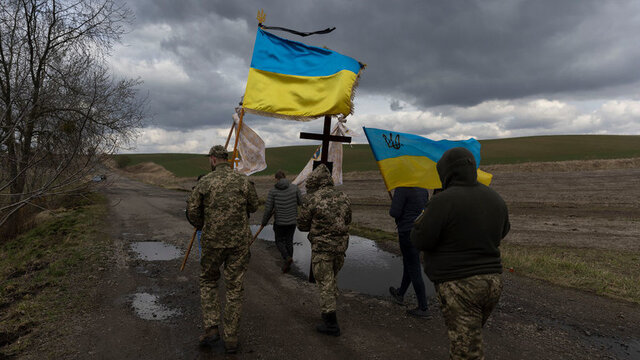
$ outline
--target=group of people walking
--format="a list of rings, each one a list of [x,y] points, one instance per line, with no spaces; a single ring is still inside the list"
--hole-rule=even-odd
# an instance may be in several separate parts
[[[429,199],[428,190],[414,187],[396,188],[389,213],[396,221],[399,243],[403,258],[403,275],[399,287],[389,287],[392,301],[403,304],[405,295],[411,284],[417,297],[417,307],[407,311],[408,315],[424,318],[430,318],[420,262],[420,252],[424,252],[425,272],[435,286],[450,340],[451,359],[483,359],[481,329],[498,301],[502,289],[500,252],[498,246],[510,228],[506,204],[495,191],[477,182],[476,164],[473,155],[465,148],[455,148],[445,152],[437,166],[443,188]],[[252,234],[249,228],[249,215],[258,209],[258,197],[254,186],[247,177],[232,170],[225,147],[216,144],[208,153],[212,171],[199,180],[188,199],[186,216],[202,233],[201,243],[202,249],[200,283],[202,308],[205,330],[199,341],[203,345],[211,344],[223,337],[226,353],[238,352],[238,327],[241,309],[244,276],[248,267]],[[352,217],[350,199],[335,187],[329,169],[321,163],[306,180],[306,196],[279,171],[275,174],[276,184],[267,197],[261,225],[266,225],[273,215],[276,245],[282,257],[282,273],[289,272],[293,261],[293,236],[296,229],[307,232],[312,250],[311,271],[320,291],[322,321],[316,328],[318,332],[335,336],[342,334],[337,319],[337,275],[343,265],[349,238],[349,227]],[[226,287],[226,303],[222,320],[217,286],[223,268]]]

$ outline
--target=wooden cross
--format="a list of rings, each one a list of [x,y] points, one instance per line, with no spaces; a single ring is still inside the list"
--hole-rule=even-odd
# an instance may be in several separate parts
[[[300,134],[300,139],[305,139],[322,140],[322,148],[321,157],[320,161],[314,161],[313,169],[314,169],[320,164],[325,164],[328,168],[331,173],[333,163],[328,161],[328,155],[329,141],[338,142],[351,143],[351,137],[331,135],[331,115],[325,115],[324,122],[324,126],[323,133],[319,134],[302,132]]]

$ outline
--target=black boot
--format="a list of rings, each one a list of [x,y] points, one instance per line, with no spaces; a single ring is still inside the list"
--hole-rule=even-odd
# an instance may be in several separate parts
[[[322,313],[323,323],[319,324],[316,328],[318,332],[330,335],[336,336],[340,336],[340,329],[337,322],[336,312],[332,312],[328,313]]]

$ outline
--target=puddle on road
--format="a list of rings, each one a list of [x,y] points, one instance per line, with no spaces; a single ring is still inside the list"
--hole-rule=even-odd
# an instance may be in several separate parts
[[[139,259],[147,261],[161,261],[172,260],[181,257],[182,253],[181,250],[174,246],[159,242],[145,241],[147,242],[137,242],[131,243],[131,250],[134,251]]]
[[[132,295],[132,300],[131,304],[137,316],[145,320],[164,320],[170,317],[180,314],[180,311],[175,309],[170,309],[159,303],[159,297],[155,295],[147,293],[137,293]]]
[[[636,339],[632,339],[626,340],[614,338],[606,337],[595,336],[588,339],[596,344],[600,345],[601,348],[607,350],[616,355],[616,358],[625,360],[627,359],[631,360],[640,358],[640,340]]]
[[[338,275],[338,284],[340,288],[352,290],[362,293],[378,296],[389,296],[388,290],[389,286],[399,287],[402,276],[402,257],[390,253],[380,249],[374,241],[359,236],[350,236],[349,245],[346,254],[344,265]],[[300,232],[296,230],[294,237],[294,266],[307,277],[309,273],[311,249],[306,232]],[[269,241],[274,241],[274,233],[271,225],[264,227],[258,238]],[[427,296],[435,296],[435,290],[432,284],[423,273]],[[414,292],[411,284],[405,296],[414,297]],[[259,226],[252,226],[252,233],[256,232]]]

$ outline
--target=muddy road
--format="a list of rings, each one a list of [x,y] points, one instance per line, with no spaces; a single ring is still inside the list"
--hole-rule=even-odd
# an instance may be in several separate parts
[[[198,284],[198,250],[194,247],[184,272],[178,271],[192,231],[183,214],[187,193],[160,188],[113,175],[105,192],[109,200],[110,214],[108,231],[113,239],[114,249],[108,266],[101,271],[92,291],[93,310],[71,321],[75,334],[57,345],[66,347],[74,359],[209,359],[225,357],[221,341],[212,349],[198,348],[198,337],[202,331]],[[284,275],[280,271],[277,252],[272,242],[260,240],[253,245],[251,263],[245,279],[245,296],[240,333],[240,352],[228,358],[249,359],[416,359],[421,358],[448,359],[447,331],[434,298],[429,299],[433,318],[428,320],[406,317],[404,308],[394,304],[386,296],[372,296],[344,289],[338,300],[338,318],[343,334],[337,338],[317,334],[314,329],[320,315],[317,289],[297,273]],[[485,351],[488,359],[640,359],[640,306],[555,286],[506,273],[503,296],[484,330]],[[532,224],[531,216],[551,216],[563,204],[562,195],[575,189],[575,181],[568,181],[566,187],[549,192],[542,189],[520,188],[528,180],[526,171],[496,179],[495,188],[504,194],[511,206],[513,227],[512,241],[528,241],[567,226],[577,217],[567,216],[551,221],[557,225]],[[388,197],[377,178],[363,179],[356,176],[346,177],[344,189],[354,198],[355,221],[383,228],[394,226],[386,214]],[[601,202],[610,201],[613,206],[636,209],[638,196],[632,200],[602,195]],[[595,170],[596,177],[625,178],[632,183],[640,177],[640,169],[605,175]],[[616,244],[637,248],[639,239],[623,232],[614,239]],[[271,179],[257,179],[258,194],[264,198],[271,183]],[[566,240],[598,244],[596,233]],[[583,186],[588,189],[602,189],[605,183],[592,185],[586,180]],[[602,219],[614,229],[618,218]],[[579,192],[587,204],[593,200],[589,193]],[[599,205],[590,209],[578,208],[574,211],[603,211]],[[155,245],[148,242],[162,242],[162,249],[144,247]],[[252,223],[259,223],[261,216],[260,212],[252,216]],[[548,239],[561,239],[567,235],[558,233]],[[380,282],[380,288],[385,289],[394,284]],[[637,219],[624,221],[638,225]]]

